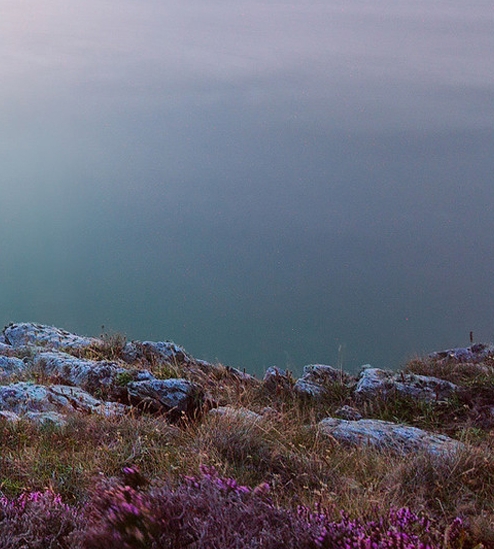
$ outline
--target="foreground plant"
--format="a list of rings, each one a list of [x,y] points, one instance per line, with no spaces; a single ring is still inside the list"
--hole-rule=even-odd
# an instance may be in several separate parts
[[[443,532],[424,514],[417,514],[406,508],[383,511],[375,510],[373,516],[358,520],[334,509],[299,507],[295,509],[277,507],[269,496],[269,486],[264,483],[254,488],[239,484],[235,479],[221,477],[213,468],[203,467],[199,476],[185,476],[177,486],[167,483],[154,487],[134,468],[126,467],[121,479],[105,480],[97,485],[90,500],[80,508],[64,505],[60,496],[51,491],[25,493],[14,499],[0,498],[0,549],[105,549],[112,546],[121,549],[180,549],[188,547],[196,549],[400,549],[470,549],[474,547],[461,520],[457,519]]]
[[[81,514],[74,508],[63,503],[60,496],[49,490],[41,492],[33,492],[25,493],[16,498],[11,500],[4,497],[0,497],[0,549],[63,549],[72,547],[70,540],[71,534],[82,526]]]
[[[445,534],[434,528],[431,520],[406,508],[390,511],[372,520],[353,520],[342,512],[337,519],[333,510],[301,508],[296,510],[279,508],[269,498],[269,485],[262,484],[254,488],[238,484],[235,479],[220,477],[214,469],[203,467],[199,477],[188,476],[176,487],[168,485],[146,489],[144,480],[135,469],[129,468],[124,471],[123,481],[102,484],[88,507],[88,529],[81,535],[80,542],[85,549],[100,549],[118,544],[121,549],[142,548],[161,548],[177,549],[187,547],[198,549],[258,548],[267,549],[297,548],[302,549],[335,548],[354,549],[441,549],[445,547],[459,549],[468,547],[466,531],[460,519],[456,519]]]

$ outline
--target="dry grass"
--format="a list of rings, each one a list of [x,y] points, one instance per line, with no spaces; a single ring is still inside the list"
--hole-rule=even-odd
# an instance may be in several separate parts
[[[115,476],[125,466],[136,465],[148,479],[177,480],[180,475],[197,473],[201,465],[212,465],[222,475],[236,478],[240,483],[255,486],[265,481],[270,483],[274,500],[283,505],[312,505],[316,503],[345,510],[355,517],[367,516],[375,507],[407,506],[430,514],[446,525],[457,515],[467,517],[476,538],[487,547],[494,547],[494,429],[475,421],[475,406],[480,402],[477,395],[490,395],[494,376],[487,365],[448,365],[416,360],[407,365],[407,371],[449,379],[465,387],[461,397],[444,403],[425,403],[397,397],[371,401],[356,401],[343,383],[329,387],[325,398],[312,403],[297,396],[289,385],[269,390],[259,381],[241,379],[226,367],[208,371],[184,365],[174,365],[172,374],[198,381],[205,387],[208,397],[204,413],[175,425],[168,424],[164,418],[135,413],[112,419],[89,415],[73,416],[64,428],[38,427],[24,421],[12,425],[0,417],[0,491],[11,498],[26,490],[51,488],[69,502],[83,502],[98,476]],[[315,426],[321,418],[331,415],[342,404],[354,405],[365,416],[401,422],[456,436],[467,443],[467,449],[449,461],[421,455],[403,457],[371,449],[348,448],[321,434]],[[209,407],[218,405],[249,409],[263,415],[257,422],[234,415],[212,415],[206,413]],[[154,364],[153,369],[165,368],[163,364]]]

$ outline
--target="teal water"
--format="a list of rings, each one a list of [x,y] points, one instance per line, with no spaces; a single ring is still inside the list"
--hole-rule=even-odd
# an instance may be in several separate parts
[[[364,363],[395,368],[416,354],[468,343],[470,330],[478,341],[494,340],[492,276],[494,271],[494,106],[493,13],[487,1],[469,7],[460,2],[327,2],[197,1],[180,4],[154,1],[39,3],[30,0],[1,7],[0,30],[2,89],[0,93],[0,322],[37,321],[94,336],[104,330],[123,332],[130,339],[172,339],[197,357],[218,361],[259,373],[273,364],[299,372],[305,363],[324,362],[354,370]]]

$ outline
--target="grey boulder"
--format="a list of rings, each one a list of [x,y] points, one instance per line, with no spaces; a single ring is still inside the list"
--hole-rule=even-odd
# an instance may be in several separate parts
[[[318,364],[304,366],[304,371],[302,377],[295,382],[294,391],[300,395],[316,398],[323,396],[330,390],[332,385],[339,384],[346,384],[354,382],[353,377],[341,370],[328,365]]]
[[[168,413],[172,416],[179,416],[183,414],[190,414],[194,412],[202,402],[202,396],[199,387],[193,383],[185,379],[177,379],[176,378],[163,380],[155,379],[131,382],[127,384],[128,395],[131,403],[140,407],[147,411],[156,412]]]
[[[397,394],[427,401],[443,400],[450,397],[458,390],[457,386],[449,381],[430,376],[426,376],[413,374],[397,373],[390,371],[377,368],[367,367],[361,373],[355,391],[355,395],[368,398],[381,397]]]
[[[127,342],[122,353],[122,359],[128,363],[133,363],[140,360],[145,359],[149,362],[163,362],[170,365],[187,364],[193,362],[193,358],[181,347],[170,341],[160,342],[145,341],[143,342],[137,341]]]
[[[339,442],[356,446],[370,446],[378,449],[396,452],[403,455],[413,452],[424,452],[438,456],[449,456],[465,447],[462,443],[444,435],[430,433],[418,428],[381,420],[367,419],[362,419],[355,421],[333,418],[325,418],[318,425],[321,432]]]

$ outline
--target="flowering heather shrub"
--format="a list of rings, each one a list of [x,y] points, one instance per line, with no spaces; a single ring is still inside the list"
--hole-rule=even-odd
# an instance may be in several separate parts
[[[466,533],[461,520],[457,517],[446,533],[440,536],[438,531],[431,528],[431,523],[427,517],[417,515],[407,508],[391,509],[387,515],[382,516],[375,520],[360,521],[351,519],[342,511],[340,521],[333,521],[329,519],[329,513],[323,511],[313,512],[306,508],[299,508],[299,515],[314,527],[313,538],[315,547],[331,549],[337,547],[343,549],[419,549],[459,548],[464,547]]]
[[[174,489],[169,485],[143,491],[139,485],[129,486],[128,477],[135,479],[135,470],[127,469],[124,476],[124,483],[101,485],[95,494],[88,508],[88,529],[83,536],[82,544],[85,549],[101,549],[117,545],[120,549],[143,548],[177,549],[191,546],[198,549],[215,548],[257,548],[276,549],[305,547],[297,541],[297,532],[292,529],[303,525],[308,535],[308,528],[294,513],[275,508],[266,496],[267,485],[261,485],[254,489],[240,485],[233,479],[220,478],[213,469],[203,468],[200,478],[185,477],[183,483]]]
[[[215,470],[203,467],[199,477],[185,477],[177,488],[166,485],[144,491],[142,477],[133,469],[125,470],[123,483],[110,483],[97,489],[89,508],[89,529],[83,534],[82,544],[85,549],[101,549],[111,546],[127,549],[135,548],[176,549],[187,547],[198,549],[290,549],[334,549],[413,549],[466,548],[464,541],[465,533],[461,522],[458,518],[444,535],[433,529],[429,520],[406,509],[393,510],[375,520],[352,520],[342,512],[336,521],[328,510],[301,508],[297,511],[277,508],[268,496],[269,485],[263,484],[255,488],[239,485],[234,479],[219,477]]]
[[[220,477],[214,469],[203,467],[198,477],[188,476],[176,488],[169,484],[152,487],[135,468],[124,468],[122,481],[105,481],[97,486],[91,500],[79,511],[62,503],[61,498],[51,491],[26,493],[15,499],[0,498],[0,549],[106,549],[110,547],[121,549],[405,549],[470,549],[462,522],[457,518],[444,533],[440,533],[425,516],[415,514],[407,508],[391,510],[372,519],[352,520],[346,514],[320,508],[279,509],[269,497],[269,485],[262,484],[253,489],[237,483],[235,479]]]
[[[47,548],[62,549],[73,547],[69,540],[70,533],[80,526],[81,522],[76,510],[62,503],[61,498],[50,490],[46,490],[42,492],[33,492],[25,493],[12,500],[2,497],[0,499],[0,549],[43,549]]]

